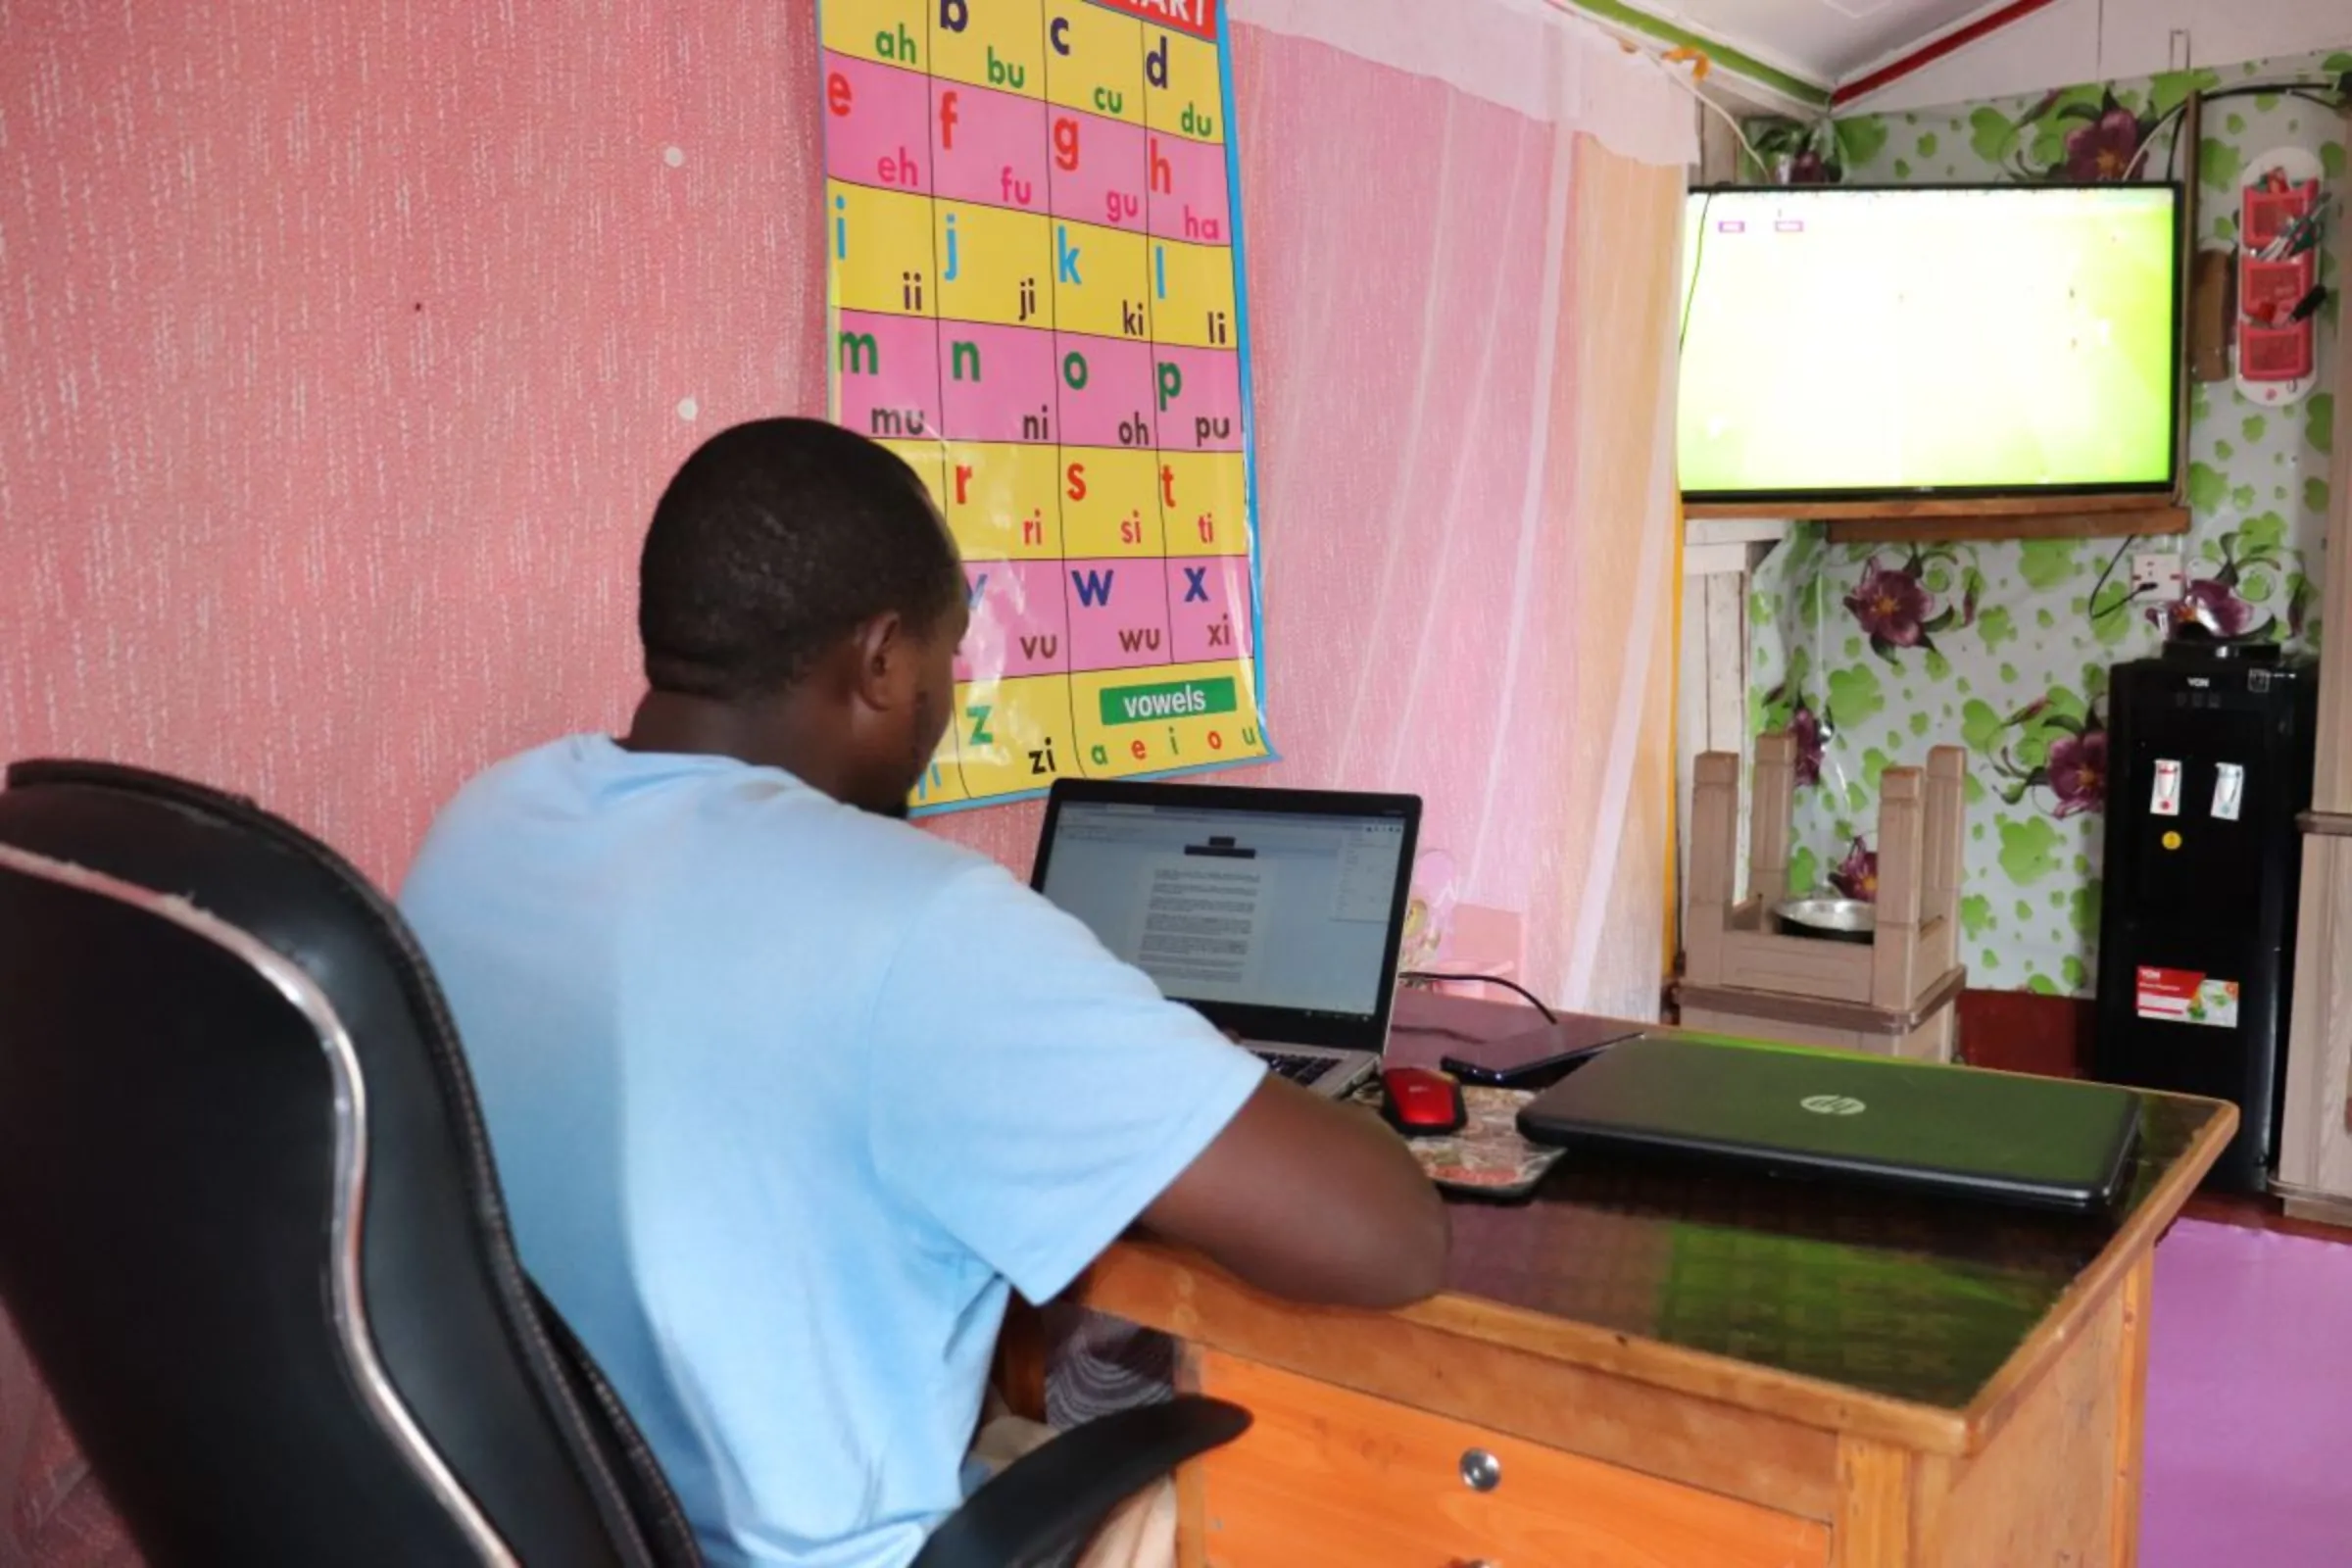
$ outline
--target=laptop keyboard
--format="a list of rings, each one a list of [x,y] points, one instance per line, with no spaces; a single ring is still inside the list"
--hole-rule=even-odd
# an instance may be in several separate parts
[[[1276,1074],[1303,1086],[1311,1086],[1333,1067],[1334,1061],[1329,1057],[1283,1054],[1270,1051],[1260,1051],[1254,1054]]]

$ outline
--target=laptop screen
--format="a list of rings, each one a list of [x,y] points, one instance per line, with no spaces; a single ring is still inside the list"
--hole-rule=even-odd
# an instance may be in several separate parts
[[[1137,804],[1071,800],[1059,807],[1041,890],[1048,899],[1088,925],[1110,952],[1145,971],[1174,1000],[1364,1019],[1381,1013],[1398,884],[1406,851],[1406,823],[1393,815],[1332,815],[1245,810],[1186,803]]]

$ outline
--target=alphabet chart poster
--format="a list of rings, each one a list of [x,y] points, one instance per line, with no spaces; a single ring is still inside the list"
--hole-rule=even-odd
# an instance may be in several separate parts
[[[964,557],[972,622],[956,665],[956,720],[915,796],[918,811],[991,804],[1044,791],[1056,777],[1156,775],[1268,759],[1258,643],[1253,465],[1228,37],[1219,0],[822,0],[832,418],[886,443],[915,467],[946,514]]]

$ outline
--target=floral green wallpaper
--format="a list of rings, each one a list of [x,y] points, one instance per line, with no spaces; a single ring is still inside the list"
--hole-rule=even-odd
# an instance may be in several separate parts
[[[1966,745],[1971,766],[1963,948],[1972,986],[2088,996],[2094,969],[2107,764],[2104,701],[2108,666],[2155,652],[2167,618],[2196,622],[2217,636],[2316,646],[2315,586],[2325,526],[2333,404],[2327,384],[2298,407],[2261,409],[2225,382],[2194,388],[2188,488],[2195,523],[2187,541],[2067,540],[1925,546],[1828,546],[1818,525],[1801,525],[1759,568],[1751,608],[1751,717],[1758,729],[1793,728],[1801,741],[1793,881],[1868,890],[1879,777],[1886,766],[1919,763],[1935,745]],[[2077,87],[2042,97],[1842,122],[1831,129],[1765,125],[1757,150],[1786,178],[1884,183],[2163,176],[2174,152],[2180,106],[2197,88],[2214,94],[2203,111],[2201,246],[2227,246],[2234,239],[2236,185],[2269,152],[2299,147],[2336,179],[2346,168],[2341,123],[2322,84],[2352,69],[2349,53]],[[2132,552],[2180,549],[2191,582],[2177,603],[2159,604],[2132,587]],[[2272,84],[2311,83],[2307,97]]]

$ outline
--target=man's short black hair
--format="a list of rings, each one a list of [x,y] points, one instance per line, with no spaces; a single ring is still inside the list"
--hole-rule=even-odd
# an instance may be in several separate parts
[[[914,471],[890,450],[838,426],[811,419],[773,418],[737,425],[710,439],[680,468],[657,506],[641,559],[639,619],[648,682],[657,691],[731,701],[781,691],[799,681],[822,654],[874,615],[897,611],[919,633],[935,628],[964,591],[956,554]]]

